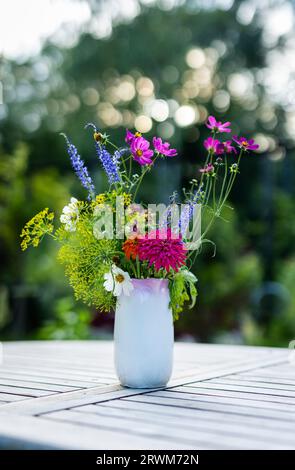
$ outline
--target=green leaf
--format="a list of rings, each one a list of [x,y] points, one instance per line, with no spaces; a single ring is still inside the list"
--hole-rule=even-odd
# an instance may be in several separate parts
[[[173,317],[174,321],[178,319],[180,314],[183,310],[185,302],[190,301],[189,308],[193,308],[195,304],[198,293],[195,285],[197,281],[196,276],[192,273],[185,267],[178,271],[174,276],[169,282],[170,296],[170,308],[172,309]]]

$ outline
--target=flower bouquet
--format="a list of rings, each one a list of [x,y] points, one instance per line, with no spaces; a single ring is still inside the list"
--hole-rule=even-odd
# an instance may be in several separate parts
[[[212,134],[203,142],[207,153],[204,165],[196,171],[196,176],[180,197],[176,192],[172,194],[167,204],[139,204],[138,192],[147,174],[157,168],[157,160],[177,158],[177,151],[159,137],[153,137],[152,144],[138,132],[126,131],[125,144],[118,148],[106,134],[99,131],[93,123],[86,124],[86,128],[92,130],[96,155],[106,175],[109,186],[108,190],[97,194],[94,183],[75,145],[63,134],[72,166],[87,194],[86,200],[78,200],[73,197],[63,209],[58,227],[54,227],[54,213],[47,208],[35,215],[23,228],[21,246],[24,251],[29,245],[37,247],[45,234],[53,237],[59,244],[58,259],[64,266],[66,275],[77,298],[101,311],[108,312],[115,308],[115,363],[118,376],[122,385],[133,387],[160,387],[167,383],[171,375],[173,351],[173,320],[177,320],[186,303],[193,308],[197,296],[196,277],[190,270],[204,243],[208,241],[207,234],[214,220],[220,216],[239,172],[240,160],[247,152],[258,148],[254,141],[241,137],[233,136],[232,140],[220,140],[217,135],[231,133],[230,122],[220,123],[211,115],[206,124]],[[210,216],[205,227],[201,223],[201,214],[206,210]]]

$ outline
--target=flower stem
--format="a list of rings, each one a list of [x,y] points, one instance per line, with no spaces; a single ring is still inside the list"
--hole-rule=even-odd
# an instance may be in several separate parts
[[[137,278],[140,279],[140,264],[138,256],[136,256],[136,260],[137,274]]]
[[[227,160],[227,156],[225,154],[224,165],[224,175],[221,190],[218,202],[218,206],[220,205],[224,191],[227,178],[228,164]]]
[[[237,176],[238,171],[234,172],[236,173],[232,173],[228,183],[227,189],[226,189],[224,198],[222,199],[221,203],[219,203],[215,211],[214,212],[213,216],[209,222],[205,230],[202,234],[200,238],[200,241],[202,241],[210,229],[215,219],[215,218],[219,216],[224,205],[228,198],[234,183]],[[237,166],[237,170],[238,170],[240,161],[243,153],[243,152],[242,148],[238,158]]]
[[[146,165],[145,168],[142,173],[137,183],[137,185],[134,193],[133,200],[135,203],[136,196],[141,185],[143,179],[146,174],[150,169],[150,165]],[[154,165],[158,157],[158,155],[154,158],[153,164]]]
[[[237,164],[237,168],[235,173],[232,173],[232,174],[229,180],[228,186],[226,190],[224,198],[220,206],[220,210],[221,210],[227,199],[232,189],[234,183],[237,176],[240,161],[243,153],[243,149],[241,149],[238,159]]]

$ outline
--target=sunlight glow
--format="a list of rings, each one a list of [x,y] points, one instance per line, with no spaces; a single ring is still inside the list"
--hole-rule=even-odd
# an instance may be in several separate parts
[[[55,33],[61,25],[71,24],[71,29],[79,27],[91,17],[91,12],[87,1],[73,2],[69,0],[10,0],[2,5],[0,19],[0,53],[8,57],[13,58],[23,56],[27,56],[38,53],[42,45],[43,40]]]

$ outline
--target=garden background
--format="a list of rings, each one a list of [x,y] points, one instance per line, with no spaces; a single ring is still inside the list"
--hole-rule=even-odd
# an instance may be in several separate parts
[[[209,235],[217,244],[216,257],[212,257],[212,246],[205,247],[195,263],[199,294],[195,308],[185,312],[176,324],[176,339],[286,346],[295,336],[295,189],[295,60],[294,2],[281,0],[29,0],[10,0],[2,9],[0,23],[0,183],[0,339],[70,339],[112,336],[113,314],[100,314],[76,302],[55,257],[56,246],[46,239],[38,249],[21,253],[19,234],[24,223],[45,206],[59,213],[71,196],[82,197],[81,189],[72,172],[64,141],[58,134],[65,131],[78,146],[101,193],[107,186],[94,151],[91,136],[83,127],[90,120],[112,135],[114,141],[122,140],[127,127],[165,138],[178,148],[180,156],[160,163],[158,172],[154,172],[141,194],[149,202],[167,202],[171,193],[182,188],[190,179],[197,176],[199,166],[205,159],[201,142],[207,132],[204,124],[209,114],[234,122],[233,133],[254,137],[260,145],[260,151],[243,159],[239,177],[226,215],[228,222],[218,221]]]

